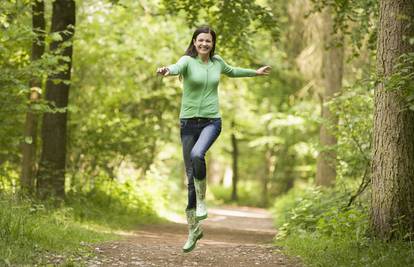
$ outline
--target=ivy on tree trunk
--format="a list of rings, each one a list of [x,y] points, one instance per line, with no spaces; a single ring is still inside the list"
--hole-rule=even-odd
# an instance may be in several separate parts
[[[41,133],[42,137],[42,151],[37,182],[38,193],[41,198],[45,198],[51,196],[64,197],[66,149],[67,109],[71,75],[72,57],[72,42],[75,26],[75,2],[72,0],[57,0],[53,2],[53,9],[51,30],[52,34],[56,33],[54,40],[50,46],[51,52],[60,57],[60,61],[54,73],[49,75],[46,86],[46,93],[45,98],[55,111],[44,114]]]
[[[24,133],[24,142],[22,146],[22,162],[21,185],[22,191],[32,192],[34,184],[35,163],[36,157],[37,138],[38,118],[38,114],[37,114],[31,110],[33,104],[39,101],[42,84],[40,77],[32,77],[29,86],[30,86],[29,103],[29,109],[26,114],[26,117]],[[45,49],[45,24],[44,11],[45,9],[43,0],[37,0],[32,5],[32,26],[35,37],[32,42],[32,46],[31,59],[33,62],[40,59],[44,53]]]

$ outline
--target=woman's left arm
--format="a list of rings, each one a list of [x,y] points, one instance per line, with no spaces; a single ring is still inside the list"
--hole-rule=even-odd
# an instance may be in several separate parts
[[[214,57],[220,62],[222,69],[222,73],[230,77],[250,77],[262,75],[268,75],[270,72],[271,67],[269,66],[264,66],[256,70],[243,68],[235,67],[231,66],[224,61],[220,56],[216,55]]]

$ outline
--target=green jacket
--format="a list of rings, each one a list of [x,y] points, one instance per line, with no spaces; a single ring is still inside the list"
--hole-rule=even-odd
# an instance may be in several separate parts
[[[252,69],[237,68],[229,65],[219,56],[215,55],[212,60],[209,59],[208,63],[204,63],[199,57],[194,58],[189,56],[182,56],[177,63],[169,66],[170,75],[182,75],[183,79],[183,95],[181,105],[180,118],[202,117],[213,118],[220,118],[218,94],[218,86],[221,72],[230,77],[249,77],[256,76],[256,71]]]

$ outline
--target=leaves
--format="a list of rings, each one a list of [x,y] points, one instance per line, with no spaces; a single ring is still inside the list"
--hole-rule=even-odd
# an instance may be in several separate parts
[[[24,141],[26,144],[32,144],[33,142],[33,140],[31,136],[25,136]]]
[[[370,50],[376,50],[377,20],[379,13],[379,4],[377,0],[311,0],[313,4],[313,8],[311,12],[320,12],[325,8],[329,7],[333,10],[334,16],[334,32],[340,31],[350,38],[354,55],[356,56],[360,53],[362,48],[367,45]]]
[[[247,1],[243,0],[225,1],[227,0],[213,1],[209,0],[195,1],[183,0],[177,1],[163,0],[162,3],[166,13],[171,14],[175,14],[183,11],[188,23],[189,27],[194,28],[202,24],[208,24],[213,27],[218,35],[217,40],[217,44],[222,46],[221,51],[225,51],[226,54],[233,50],[248,51],[251,49],[252,34],[259,28],[264,29],[270,32],[275,40],[279,33],[277,21],[270,9],[262,6],[251,0]]]

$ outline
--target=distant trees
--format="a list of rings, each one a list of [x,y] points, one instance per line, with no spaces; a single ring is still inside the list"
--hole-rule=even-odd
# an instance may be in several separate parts
[[[320,144],[322,147],[317,159],[316,180],[316,185],[326,186],[330,186],[334,185],[336,178],[336,156],[335,147],[337,140],[333,130],[338,122],[338,118],[329,108],[327,104],[335,95],[341,91],[342,86],[344,47],[343,43],[344,39],[340,32],[335,32],[333,26],[332,12],[331,8],[327,8],[322,14],[323,47],[324,46],[322,62],[322,77],[323,81],[322,108],[322,123],[320,129]]]
[[[236,134],[236,123],[234,117],[231,122],[231,143],[232,151],[231,149],[232,159],[232,168],[233,172],[232,183],[232,189],[231,200],[233,201],[237,201],[238,199],[237,188],[239,173],[238,175],[239,170],[238,165],[238,159],[239,155],[238,142]]]
[[[387,239],[399,236],[407,238],[414,232],[414,111],[407,108],[406,96],[408,91],[412,92],[413,88],[409,88],[410,83],[412,87],[412,64],[398,68],[399,60],[403,54],[413,57],[414,47],[414,0],[380,0],[380,9],[377,50],[377,71],[381,80],[375,92],[375,100],[373,140],[372,177],[372,202],[371,223],[374,234],[382,238]],[[404,72],[395,85],[389,82],[392,76],[401,71]]]
[[[55,112],[44,113],[41,133],[42,139],[42,148],[41,157],[37,179],[37,190],[40,197],[43,198],[50,196],[64,197],[65,169],[66,162],[67,110],[71,75],[72,57],[73,48],[72,44],[75,28],[75,2],[72,0],[57,0],[53,2],[53,9],[51,30],[52,34],[57,33],[54,37],[55,38],[50,45],[51,52],[58,56],[59,63],[56,69],[47,79],[45,99],[47,100],[50,106]]]

